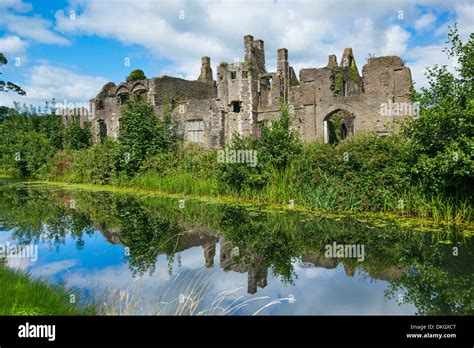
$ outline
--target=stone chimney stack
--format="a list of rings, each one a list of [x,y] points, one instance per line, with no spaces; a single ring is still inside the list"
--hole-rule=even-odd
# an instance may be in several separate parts
[[[283,97],[283,101],[284,103],[288,102],[289,82],[289,74],[288,51],[285,47],[277,50],[277,72],[280,76],[280,78],[283,83],[281,93]]]
[[[328,60],[327,68],[328,67],[336,67],[338,66],[337,61],[336,55],[332,54],[333,55],[329,55]]]
[[[211,67],[210,58],[206,56],[202,57],[201,72],[199,77],[198,80],[199,81],[206,83],[213,84],[213,76]]]
[[[260,68],[263,73],[265,70],[265,60],[264,41],[260,39],[254,42],[254,55],[259,68]]]
[[[254,53],[254,49],[253,36],[251,35],[248,35],[244,36],[244,60],[247,61],[252,61],[253,59]]]
[[[352,58],[353,60],[353,55],[352,48],[345,48],[345,50],[344,50],[340,65],[342,67],[350,67],[351,63]]]
[[[287,77],[288,77],[288,70],[289,66],[288,61],[288,51],[286,48],[282,48],[277,50],[277,72],[279,72],[282,76]]]

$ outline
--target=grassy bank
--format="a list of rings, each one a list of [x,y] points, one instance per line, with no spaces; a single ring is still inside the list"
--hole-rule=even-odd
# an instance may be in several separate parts
[[[69,293],[63,288],[59,286],[52,287],[44,281],[37,279],[32,279],[29,275],[16,271],[10,269],[4,266],[0,266],[0,315],[24,316],[51,315],[91,315],[95,314],[93,307],[80,306],[69,303]]]

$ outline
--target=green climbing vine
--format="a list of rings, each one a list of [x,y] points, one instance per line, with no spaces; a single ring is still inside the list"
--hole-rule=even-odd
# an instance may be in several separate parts
[[[335,96],[340,95],[343,89],[344,73],[342,69],[343,68],[337,67],[331,69],[331,79],[332,81],[331,90],[333,90]]]

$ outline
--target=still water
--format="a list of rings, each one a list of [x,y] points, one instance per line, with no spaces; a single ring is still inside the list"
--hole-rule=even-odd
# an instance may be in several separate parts
[[[0,245],[20,245],[37,249],[36,257],[4,256],[2,261],[9,267],[23,270],[54,284],[63,284],[83,303],[94,303],[102,314],[286,315],[297,314],[322,315],[361,314],[473,314],[473,246],[468,229],[407,223],[407,220],[379,220],[342,216],[323,217],[295,211],[272,211],[264,207],[245,207],[237,205],[204,203],[193,200],[109,192],[70,189],[44,185],[30,185],[4,180],[0,182]]]

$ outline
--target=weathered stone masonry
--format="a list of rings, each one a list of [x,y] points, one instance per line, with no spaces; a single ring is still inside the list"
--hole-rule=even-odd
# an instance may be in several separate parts
[[[279,115],[282,101],[288,105],[293,121],[293,128],[297,130],[304,141],[320,140],[331,143],[355,134],[373,132],[382,135],[397,129],[394,120],[406,118],[407,112],[399,116],[396,111],[392,115],[380,114],[382,103],[410,103],[411,71],[398,56],[369,58],[360,75],[351,48],[346,48],[339,63],[334,55],[330,55],[326,67],[301,69],[298,78],[289,63],[287,49],[277,49],[277,72],[267,72],[265,65],[264,42],[247,35],[244,39],[244,60],[233,64],[222,63],[218,66],[216,80],[214,80],[209,57],[203,57],[200,76],[196,82],[167,76],[120,84],[108,83],[91,103],[93,112],[86,117],[81,117],[81,123],[87,119],[91,122],[93,132],[98,140],[105,136],[117,138],[120,128],[122,104],[134,95],[143,94],[150,100],[158,115],[163,115],[165,104],[169,105],[172,115],[177,121],[186,141],[201,143],[205,147],[221,148],[229,143],[235,131],[246,137],[256,131],[262,123],[267,123]]]

